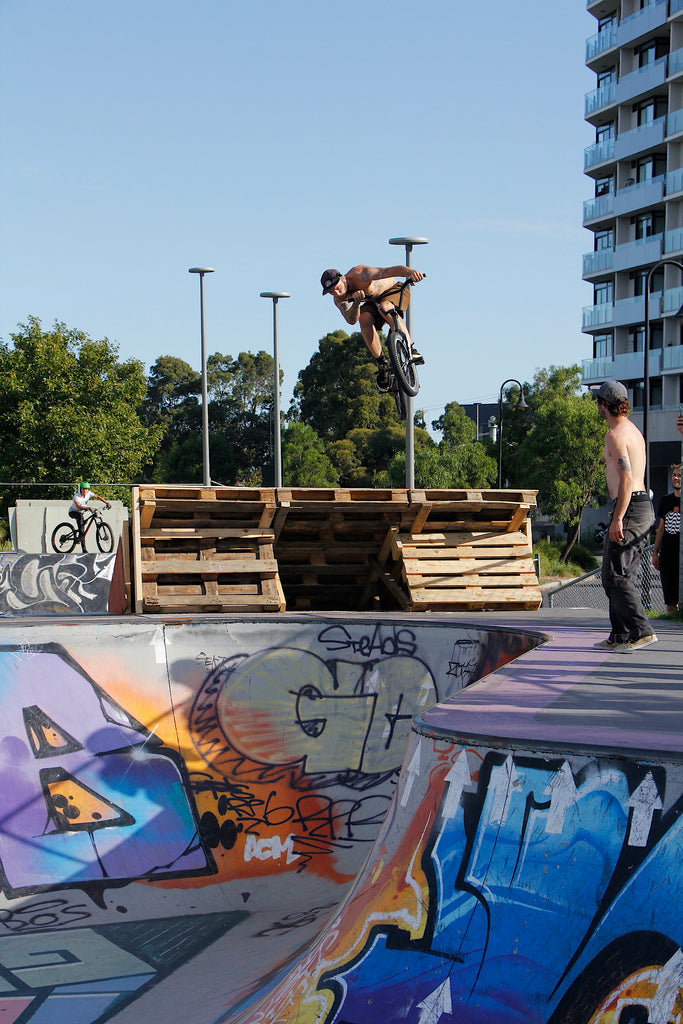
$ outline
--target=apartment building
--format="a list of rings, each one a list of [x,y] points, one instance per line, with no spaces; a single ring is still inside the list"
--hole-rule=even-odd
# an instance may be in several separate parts
[[[650,457],[650,481],[657,497],[668,490],[667,466],[680,458],[680,438],[675,429],[675,415],[683,401],[683,0],[587,0],[587,11],[596,18],[597,32],[586,40],[586,65],[596,75],[595,88],[585,96],[585,119],[595,130],[595,141],[584,151],[584,171],[591,183],[591,197],[584,203],[583,224],[592,233],[593,247],[583,258],[583,279],[593,287],[593,304],[583,309],[582,331],[592,338],[592,358],[583,361],[583,382],[588,386],[612,377],[628,386],[634,421],[646,431]],[[649,337],[648,358],[644,356],[646,305]],[[644,389],[646,372],[649,384],[648,398]]]

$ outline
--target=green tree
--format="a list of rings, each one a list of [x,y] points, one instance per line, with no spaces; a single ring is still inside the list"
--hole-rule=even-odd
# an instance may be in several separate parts
[[[434,430],[441,431],[443,436],[437,445],[429,435],[416,430],[415,461],[415,486],[428,488],[487,488],[495,481],[497,468],[495,459],[488,453],[485,444],[476,439],[476,426],[457,402],[450,402],[440,417],[431,423]],[[405,456],[402,452],[393,459],[391,466],[391,479],[405,479]]]
[[[514,459],[509,464],[510,481],[515,486],[538,489],[538,507],[541,512],[564,524],[567,537],[560,559],[565,562],[578,536],[581,518],[586,507],[597,504],[605,498],[605,487],[603,454],[605,427],[597,412],[596,403],[590,395],[581,392],[581,368],[575,365],[568,367],[552,367],[537,372],[532,385],[525,389],[526,399],[533,411],[534,424],[521,440]]]
[[[143,466],[151,461],[160,443],[161,427],[145,425],[138,414],[146,391],[143,365],[133,358],[119,363],[117,346],[105,338],[94,342],[84,333],[56,321],[51,330],[43,330],[40,320],[31,316],[11,338],[12,344],[0,343],[0,432],[4,441],[0,453],[0,472],[4,480],[37,482],[75,481],[79,479],[132,481],[138,478]],[[19,491],[14,488],[2,497],[5,504],[21,497],[44,496],[46,491],[28,488]]]
[[[311,427],[300,422],[292,422],[282,434],[282,464],[284,485],[291,487],[336,487],[339,482],[339,475],[325,452],[325,447],[323,442]]]

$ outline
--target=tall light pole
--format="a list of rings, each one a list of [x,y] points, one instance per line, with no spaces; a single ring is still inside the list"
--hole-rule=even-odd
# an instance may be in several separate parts
[[[200,284],[200,309],[201,331],[201,362],[202,384],[202,426],[203,448],[203,486],[210,486],[211,482],[210,467],[209,444],[208,395],[205,339],[204,290],[203,283],[205,274],[214,272],[214,268],[206,267],[194,267],[189,269],[190,273],[199,274]]]
[[[405,395],[406,407],[406,488],[414,488],[414,425],[413,398]],[[428,243],[430,239],[423,237],[398,237],[389,239],[389,245],[404,245],[406,254],[405,265],[411,269],[411,254],[414,246]],[[406,310],[405,319],[407,329],[412,342],[412,301]]]
[[[282,488],[282,463],[281,440],[280,397],[279,365],[277,305],[279,299],[290,297],[290,293],[272,291],[260,292],[260,297],[273,299],[273,337],[274,359],[274,487]]]
[[[522,410],[529,410],[529,407],[525,400],[521,383],[515,379],[508,379],[500,386],[499,401],[498,443],[498,468],[497,485],[499,489],[502,487],[502,450],[503,428],[503,390],[507,384],[513,383],[518,385],[520,394],[516,407]]]
[[[643,391],[643,436],[645,443],[646,461],[645,484],[646,490],[650,493],[649,425],[650,395],[649,386],[650,321],[649,310],[649,299],[652,279],[656,271],[667,265],[677,266],[683,273],[683,263],[674,259],[662,259],[650,267],[646,276],[644,303],[644,334]],[[683,304],[674,316],[680,319],[683,315]]]

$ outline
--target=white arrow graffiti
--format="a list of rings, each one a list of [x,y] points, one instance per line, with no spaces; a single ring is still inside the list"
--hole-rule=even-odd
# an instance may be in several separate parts
[[[683,984],[683,952],[679,949],[671,958],[658,972],[656,977],[657,987],[656,995],[652,1001],[649,1018],[652,1024],[666,1024],[674,1018],[674,1008]]]
[[[407,768],[407,776],[401,800],[401,806],[405,807],[408,803],[415,779],[420,775],[420,746],[418,745],[410,762]]]
[[[472,789],[472,782],[465,750],[460,750],[444,781],[448,784],[442,811],[442,819],[447,820],[452,819],[456,813],[461,799],[463,789]]]
[[[510,803],[510,797],[513,790],[522,791],[521,777],[514,766],[513,757],[509,755],[503,765],[491,772],[491,782],[494,792],[490,815],[490,822],[494,824],[504,824],[508,815]]]
[[[642,847],[647,845],[654,810],[662,808],[662,804],[656,784],[651,772],[648,773],[631,797],[628,804],[633,810],[628,846]]]
[[[550,795],[551,803],[548,813],[545,830],[547,834],[560,834],[563,830],[567,809],[577,802],[577,791],[570,765],[566,760],[544,791],[544,795]]]
[[[417,1006],[421,1011],[418,1024],[437,1024],[444,1013],[452,1014],[452,1004],[449,978],[447,978],[444,982],[421,1002]]]

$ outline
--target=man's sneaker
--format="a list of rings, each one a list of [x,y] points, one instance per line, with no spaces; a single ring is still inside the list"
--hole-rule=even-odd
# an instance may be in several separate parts
[[[657,635],[652,633],[627,642],[618,646],[619,653],[627,654],[636,652],[642,648],[649,646],[657,642]]]
[[[391,386],[391,375],[388,363],[385,360],[378,363],[376,378],[377,387],[380,392],[387,392]]]
[[[411,345],[411,358],[412,362],[416,365],[424,365],[424,358],[415,347],[414,345]]]
[[[622,641],[609,637],[601,641],[594,644],[594,648],[603,649],[614,649],[622,646],[626,641]]]

